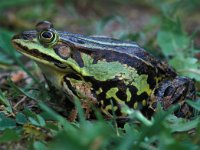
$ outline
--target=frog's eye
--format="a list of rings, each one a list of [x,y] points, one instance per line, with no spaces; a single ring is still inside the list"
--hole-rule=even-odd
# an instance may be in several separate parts
[[[46,40],[44,41],[50,42],[53,38],[54,36],[52,32],[50,31],[45,31],[41,33],[41,39]]]
[[[41,43],[46,46],[50,46],[54,45],[57,41],[57,37],[55,32],[47,30],[48,31],[43,31],[40,33],[39,34],[38,38],[40,42]]]

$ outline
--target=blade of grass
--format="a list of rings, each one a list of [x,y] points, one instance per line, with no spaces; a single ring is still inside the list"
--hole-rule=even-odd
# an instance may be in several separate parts
[[[82,124],[84,126],[86,123],[84,112],[81,106],[81,104],[80,99],[79,101],[76,97],[75,101],[75,105],[78,112],[78,116],[80,120],[80,124]]]

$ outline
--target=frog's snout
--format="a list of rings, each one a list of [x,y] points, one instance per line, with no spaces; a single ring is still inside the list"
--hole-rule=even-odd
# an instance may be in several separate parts
[[[36,38],[37,34],[36,35],[36,31],[32,30],[34,31],[25,31],[21,33],[17,34],[12,37],[12,41],[19,40],[31,40],[35,38]]]
[[[176,77],[172,82],[172,86],[176,89],[177,89],[175,93],[178,95],[182,95],[183,96],[184,94],[186,99],[194,100],[195,98],[196,93],[195,86],[195,82],[191,79],[187,77]]]

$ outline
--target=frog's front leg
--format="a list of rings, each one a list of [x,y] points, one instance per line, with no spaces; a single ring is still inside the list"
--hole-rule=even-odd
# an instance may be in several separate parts
[[[188,78],[184,77],[176,77],[175,79],[169,80],[165,80],[159,83],[157,87],[154,90],[154,91],[151,96],[150,101],[149,107],[154,110],[156,110],[158,102],[160,102],[163,109],[166,110],[171,106],[174,104],[178,104],[179,106],[179,108],[174,112],[177,117],[190,117],[192,114],[192,108],[186,104],[185,99],[194,100],[195,98],[195,88],[194,81]]]
[[[91,118],[92,114],[92,110],[91,106],[99,104],[95,97],[92,91],[92,87],[91,87],[90,83],[88,83],[79,79],[75,78],[70,78],[68,74],[68,77],[67,74],[64,78],[62,85],[63,85],[63,89],[66,94],[66,95],[71,102],[74,103],[75,103],[76,100],[80,101],[81,107],[85,112],[85,116],[87,119]],[[76,108],[73,108],[72,112],[69,116],[70,119],[68,120],[72,120],[76,119],[77,112]],[[74,119],[71,119],[72,118]]]

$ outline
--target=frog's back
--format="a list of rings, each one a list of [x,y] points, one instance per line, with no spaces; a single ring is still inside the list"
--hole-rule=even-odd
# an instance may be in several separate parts
[[[174,77],[176,74],[169,66],[154,57],[142,48],[136,43],[131,41],[124,41],[103,36],[86,36],[78,34],[74,34],[69,32],[60,32],[60,35],[61,39],[72,46],[76,45],[75,49],[79,49],[79,51],[81,51],[85,53],[89,53],[94,59],[94,63],[100,60],[104,59],[109,62],[118,61],[123,64],[125,64],[134,68],[138,71],[139,74],[148,74],[155,77],[156,76],[163,76],[163,74],[170,77]]]

